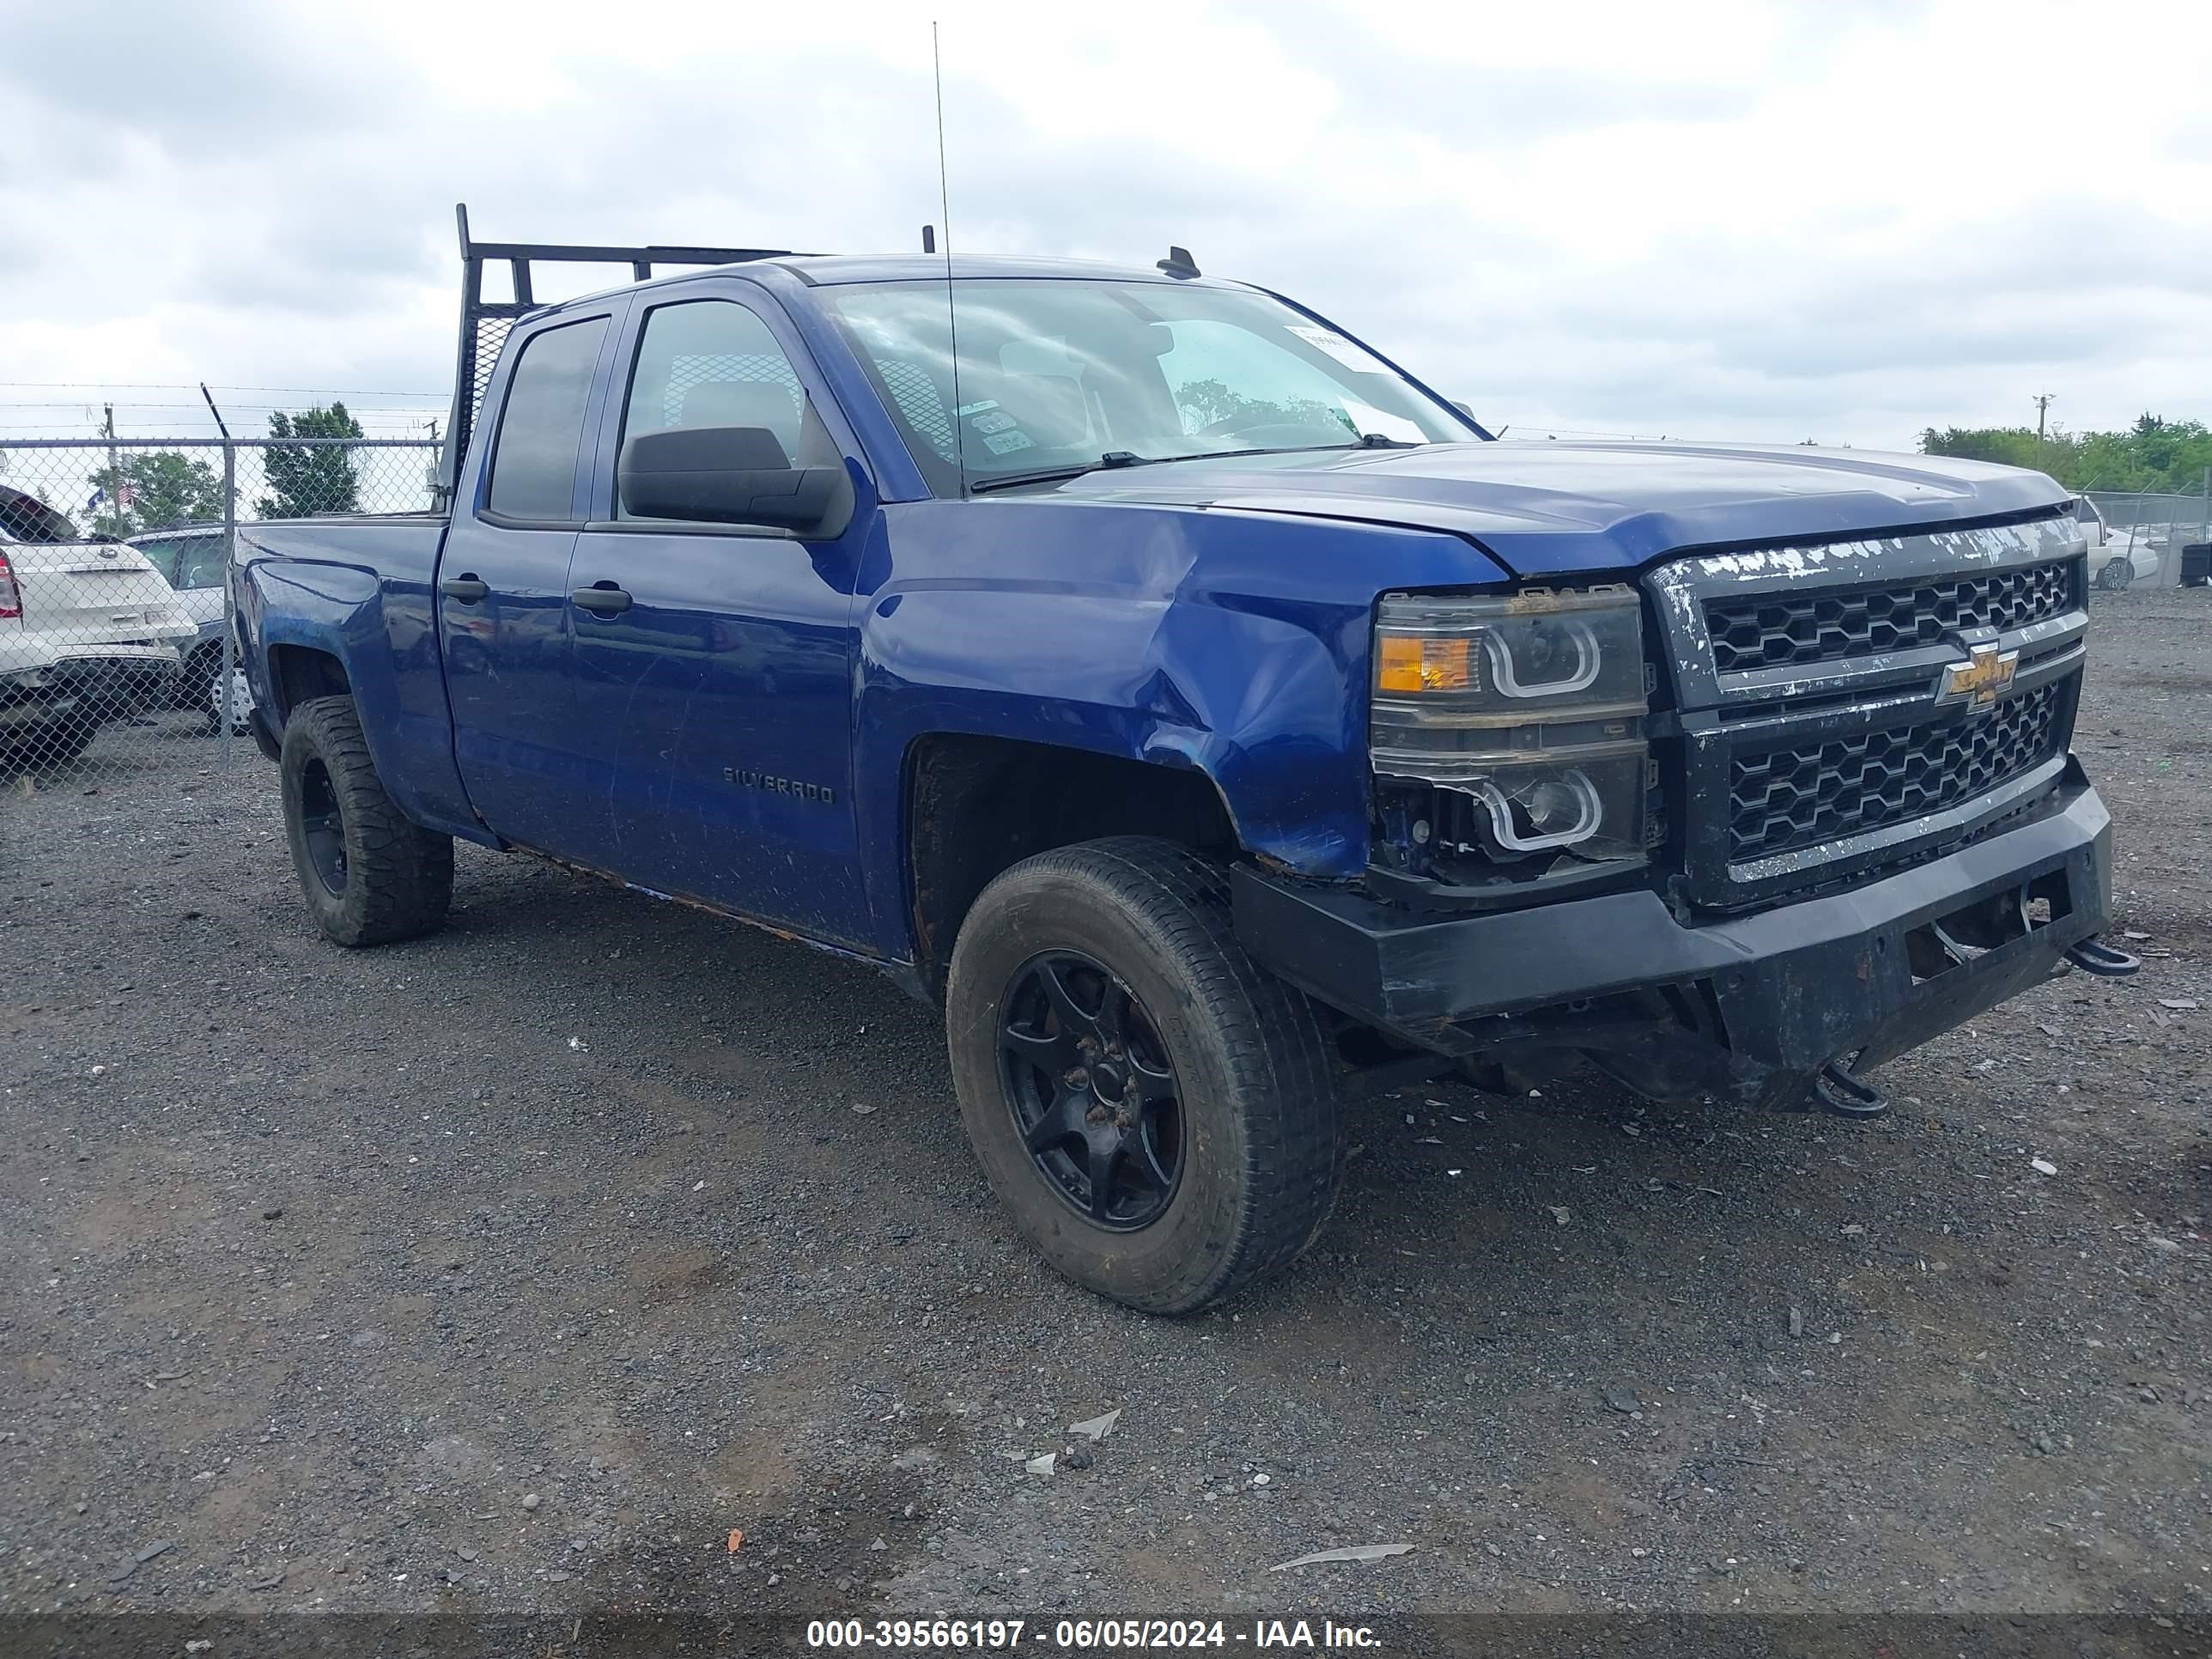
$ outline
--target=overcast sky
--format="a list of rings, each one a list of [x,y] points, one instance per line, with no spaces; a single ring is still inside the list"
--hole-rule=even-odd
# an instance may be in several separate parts
[[[465,199],[482,239],[782,245],[817,251],[907,251],[939,213],[928,19],[941,18],[954,235],[966,252],[1085,255],[1147,264],[1178,241],[1207,270],[1292,293],[1511,429],[1911,446],[1923,427],[2033,422],[2037,392],[2069,428],[2122,426],[2141,410],[2212,418],[2212,4],[1692,4],[1147,3],[868,5],[377,0],[364,4],[0,0],[0,438],[77,430],[110,386],[128,431],[204,430],[178,385],[214,381],[245,426],[335,389],[386,432],[440,408],[450,380],[458,273],[451,205]]]

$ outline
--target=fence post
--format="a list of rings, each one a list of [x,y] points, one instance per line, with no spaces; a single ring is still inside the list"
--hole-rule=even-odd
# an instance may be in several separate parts
[[[234,595],[233,574],[237,522],[235,446],[204,382],[200,388],[222,434],[223,459],[222,629],[221,661],[214,714],[217,722],[218,767],[227,777],[231,769],[234,746],[234,689],[235,669]]]
[[[233,564],[235,550],[237,514],[235,447],[226,430],[223,450],[224,508],[222,656],[216,706],[218,726],[218,765],[227,776],[231,770],[234,742],[234,681],[236,665]]]

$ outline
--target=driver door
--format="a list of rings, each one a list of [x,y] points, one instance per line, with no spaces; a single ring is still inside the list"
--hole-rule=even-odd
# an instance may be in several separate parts
[[[574,741],[590,784],[577,799],[585,860],[641,886],[867,949],[872,927],[860,873],[850,781],[854,574],[876,505],[849,434],[833,436],[810,362],[781,319],[741,284],[721,278],[669,290],[663,304],[639,307],[624,335],[618,382],[602,428],[593,517],[578,536],[570,577]],[[615,487],[616,459],[639,433],[732,426],[767,430],[794,465],[843,465],[855,483],[856,509],[841,535],[817,541],[766,527],[637,519],[622,507]]]

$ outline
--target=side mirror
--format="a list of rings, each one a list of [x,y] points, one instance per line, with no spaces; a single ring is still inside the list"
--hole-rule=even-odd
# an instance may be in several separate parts
[[[793,467],[772,430],[754,427],[711,427],[673,429],[638,434],[627,441],[618,462],[617,482],[623,507],[632,517],[776,527],[810,539],[835,538],[850,523],[854,503],[849,477],[842,466]]]

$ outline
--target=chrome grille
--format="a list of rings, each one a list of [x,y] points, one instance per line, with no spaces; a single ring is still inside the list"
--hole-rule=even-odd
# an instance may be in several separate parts
[[[1988,717],[1957,725],[1894,726],[1826,742],[1733,755],[1731,762],[1729,836],[1732,859],[1742,861],[1881,829],[1968,801],[2033,769],[2063,749],[2061,686],[2055,683],[1998,705]]]
[[[1778,665],[1834,661],[1939,642],[1948,636],[1978,628],[2006,631],[2049,619],[2078,606],[2082,560],[2071,557],[2018,568],[1977,573],[1951,579],[1807,593],[1790,592],[1725,597],[1708,600],[1704,609],[1717,672],[1726,673]]]
[[[1698,908],[1746,909],[1960,845],[2038,799],[2062,775],[2078,697],[2087,618],[2081,541],[2071,519],[2058,515],[2011,525],[1687,556],[1656,567],[1646,576],[1674,702],[1654,727],[1669,799],[1679,895]]]

